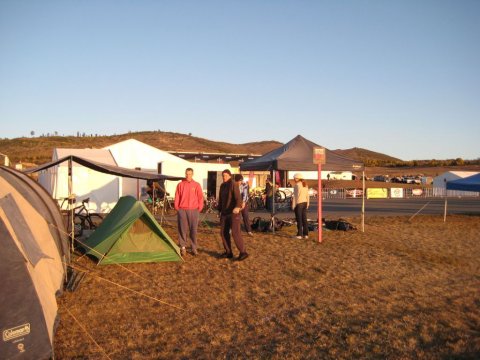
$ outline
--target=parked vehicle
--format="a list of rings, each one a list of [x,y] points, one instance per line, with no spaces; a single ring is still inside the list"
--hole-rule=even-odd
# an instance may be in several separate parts
[[[384,182],[390,182],[390,177],[389,179],[388,175],[376,175],[378,176],[374,176],[373,181]]]
[[[403,179],[403,183],[410,184],[414,184],[415,182],[415,178],[411,177],[404,177]]]

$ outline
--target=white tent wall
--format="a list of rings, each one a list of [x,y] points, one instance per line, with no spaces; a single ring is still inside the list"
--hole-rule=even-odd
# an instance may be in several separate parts
[[[131,169],[139,168],[143,171],[158,173],[160,163],[161,174],[173,176],[184,176],[186,168],[190,167],[191,163],[169,153],[134,139],[129,139],[103,148],[110,151],[119,166]],[[123,188],[121,196],[129,195],[137,197],[137,184],[136,180],[130,179],[124,179],[123,184]],[[166,181],[166,191],[173,196],[175,192],[177,181]],[[140,181],[140,190],[146,186],[146,181]]]
[[[58,166],[56,166],[39,172],[38,175],[38,182],[43,188],[47,190],[48,193],[52,195],[52,198],[56,198],[54,195],[54,190],[56,186],[58,170]]]
[[[149,145],[133,139],[129,139],[103,148],[110,151],[118,166],[132,169],[139,168],[143,171],[148,171],[153,170],[156,174],[158,171],[158,164],[162,163],[162,174],[171,175],[176,175],[167,173],[164,167],[168,164],[170,171],[173,168],[183,169],[183,173],[189,162],[178,157]]]
[[[82,166],[73,165],[72,170],[72,192],[76,197],[76,205],[79,205],[84,198],[91,198],[88,207],[92,212],[101,213],[107,213],[114,207],[121,193],[121,182],[119,177],[111,175],[100,173]],[[62,164],[51,169],[54,171],[42,171],[39,175],[39,183],[51,194],[54,199],[59,199],[59,205],[61,205],[61,199],[67,197],[69,193],[68,184],[68,164]]]
[[[208,171],[222,171],[227,168],[233,172],[232,168],[229,164],[203,163],[190,162],[180,158],[167,152],[133,139],[129,139],[103,148],[110,151],[119,166],[132,169],[139,168],[143,171],[151,171],[157,173],[161,167],[161,173],[165,175],[184,177],[186,169],[190,167],[194,170],[194,179],[201,184],[203,190],[207,189]],[[134,185],[130,183],[128,186],[124,183],[123,195],[129,195],[136,196],[136,181]],[[174,196],[178,181],[165,181],[166,191],[172,196]],[[145,187],[145,182],[142,183],[140,188]]]
[[[184,177],[185,169],[190,167],[194,169],[194,179],[200,183],[203,190],[207,190],[208,173],[212,171],[219,172],[228,169],[234,172],[230,164],[204,163],[198,163],[190,162],[149,145],[133,139],[129,139],[109,146],[102,149],[55,149],[51,160],[56,160],[65,156],[74,155],[107,164],[132,169],[138,169],[156,174],[160,169],[162,174],[166,175]],[[76,195],[77,205],[81,204],[82,200],[89,197],[90,201],[88,207],[90,211],[97,213],[107,213],[111,211],[120,197],[128,195],[135,197],[145,195],[146,181],[120,177],[101,173],[73,163],[72,176],[72,193]],[[61,199],[68,196],[68,161],[39,173],[39,183],[56,199]],[[178,181],[165,181],[166,190],[170,195],[174,196]]]
[[[72,170],[72,192],[76,197],[76,206],[80,205],[82,200],[86,198],[91,198],[88,206],[89,210],[96,213],[108,213],[115,205],[122,192],[121,185],[121,179],[117,176],[101,173],[80,165],[73,163]],[[51,195],[61,206],[62,198],[69,196],[68,181],[68,161],[44,171],[40,172],[38,181]],[[53,152],[52,160],[54,161],[69,155],[74,155],[88,159],[101,162],[110,165],[117,165],[112,155],[108,150],[98,149],[64,149],[56,148]]]
[[[137,198],[137,194],[142,195],[142,189],[146,189],[146,180],[138,179],[126,178],[122,178],[120,180],[121,182],[121,186],[120,197],[123,196],[129,195],[135,198]]]

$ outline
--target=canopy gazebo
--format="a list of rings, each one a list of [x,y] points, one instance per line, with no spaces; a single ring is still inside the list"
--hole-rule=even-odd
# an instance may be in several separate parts
[[[345,170],[364,171],[364,166],[363,162],[345,157],[314,143],[298,134],[297,136],[285,144],[255,159],[241,163],[239,168],[243,171],[273,171],[273,179],[276,179],[275,174],[276,171],[314,171],[318,169],[318,165],[314,163],[313,158],[314,149],[324,149],[325,153],[326,161],[322,166],[322,170],[333,171]],[[362,196],[362,231],[364,222],[364,195]],[[275,206],[273,206],[271,216],[275,217]],[[321,199],[321,188],[318,188],[319,199]],[[275,194],[275,181],[273,181],[274,191]],[[319,219],[319,228],[321,225],[321,219]],[[363,181],[363,194],[365,189]],[[320,174],[318,174],[320,180]]]
[[[471,176],[465,178],[449,181],[446,182],[446,190],[453,190],[472,192],[476,192],[480,193],[480,172]],[[444,217],[444,222],[446,221],[447,209],[447,191],[445,193]]]

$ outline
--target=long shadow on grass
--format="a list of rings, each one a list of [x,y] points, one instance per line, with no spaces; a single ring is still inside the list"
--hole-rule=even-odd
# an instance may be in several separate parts
[[[199,249],[199,252],[204,253],[205,253],[210,256],[217,259],[225,259],[224,253],[219,252],[206,249]]]

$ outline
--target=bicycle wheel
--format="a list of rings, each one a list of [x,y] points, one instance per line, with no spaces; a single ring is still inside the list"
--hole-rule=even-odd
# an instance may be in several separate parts
[[[253,212],[255,212],[258,208],[258,206],[257,201],[255,197],[251,198],[249,198],[248,202],[249,210]]]
[[[218,206],[216,200],[212,200],[209,204],[208,211],[210,213],[215,213],[217,212],[217,208]]]
[[[76,214],[74,218],[74,235],[75,237],[79,237],[83,235],[83,231],[85,224],[85,217],[84,217],[80,215]],[[71,226],[69,223],[69,233],[71,233]]]
[[[102,223],[103,219],[104,218],[97,214],[89,214],[89,216],[85,218],[84,227],[84,229],[89,230],[93,230],[95,229]]]
[[[277,190],[275,196],[275,201],[276,203],[280,203],[285,201],[287,197],[285,192],[281,190]]]

